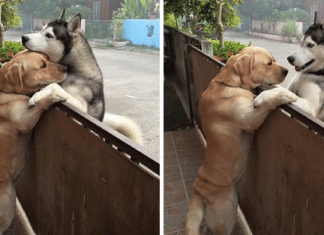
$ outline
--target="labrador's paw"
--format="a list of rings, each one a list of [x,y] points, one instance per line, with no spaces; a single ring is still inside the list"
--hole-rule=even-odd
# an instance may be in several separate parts
[[[274,109],[278,106],[289,103],[294,102],[298,100],[298,96],[297,96],[293,93],[285,88],[281,87],[280,87],[272,89],[268,90],[267,90],[260,93],[254,100],[254,107],[258,107],[262,105],[262,104],[266,104],[270,105],[272,109]]]

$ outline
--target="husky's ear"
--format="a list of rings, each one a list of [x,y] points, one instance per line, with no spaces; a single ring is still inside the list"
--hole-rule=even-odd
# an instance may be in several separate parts
[[[12,88],[13,92],[18,93],[22,91],[23,87],[22,76],[21,67],[18,63],[14,63],[14,64],[10,66],[6,74],[5,75],[7,82],[11,88]]]
[[[68,23],[68,27],[67,28],[69,32],[75,35],[81,32],[81,16],[82,15],[78,14]]]
[[[315,11],[314,14],[314,24],[313,22],[314,26],[316,24],[320,24],[320,23],[317,18],[317,11]]]
[[[62,21],[66,21],[65,14],[65,9],[63,9],[63,11],[61,15],[61,18],[60,18]]]

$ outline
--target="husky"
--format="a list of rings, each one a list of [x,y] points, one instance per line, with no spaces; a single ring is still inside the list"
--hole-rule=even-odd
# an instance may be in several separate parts
[[[291,65],[295,66],[295,70],[301,73],[291,82],[288,88],[291,91],[301,98],[297,105],[309,113],[321,120],[324,121],[324,28],[323,24],[317,21],[317,13],[315,12],[314,24],[310,26],[301,39],[301,47],[290,56],[287,59]]]
[[[49,92],[56,90],[67,93],[68,97],[68,102],[97,119],[103,122],[138,143],[142,144],[142,140],[140,128],[130,119],[116,115],[105,114],[105,104],[103,88],[103,78],[102,73],[91,49],[86,39],[81,33],[81,15],[77,14],[68,23],[65,17],[65,10],[63,10],[61,17],[45,25],[39,33],[29,34],[22,36],[22,43],[28,50],[33,51],[40,52],[47,55],[50,61],[62,64],[67,66],[68,77],[58,86],[57,84],[52,84],[35,94],[30,100],[30,105],[32,106]]]

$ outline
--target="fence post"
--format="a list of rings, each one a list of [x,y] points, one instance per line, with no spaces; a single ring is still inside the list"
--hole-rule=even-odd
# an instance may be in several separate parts
[[[207,40],[201,40],[201,48],[204,53],[213,58],[213,51],[211,42],[210,42]]]
[[[191,81],[191,76],[190,57],[190,46],[188,38],[185,39],[184,52],[185,66],[186,74],[186,78],[187,88],[188,98],[190,113],[190,121],[193,126],[194,123],[194,118],[192,100],[191,87],[192,79]]]

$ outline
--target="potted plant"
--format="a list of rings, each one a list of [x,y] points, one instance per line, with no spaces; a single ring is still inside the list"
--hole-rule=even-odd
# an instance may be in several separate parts
[[[125,40],[123,37],[124,30],[123,23],[123,19],[125,18],[123,13],[123,9],[121,8],[114,12],[113,13],[113,41],[110,41],[110,42],[115,48],[122,47],[129,43],[129,41]]]

